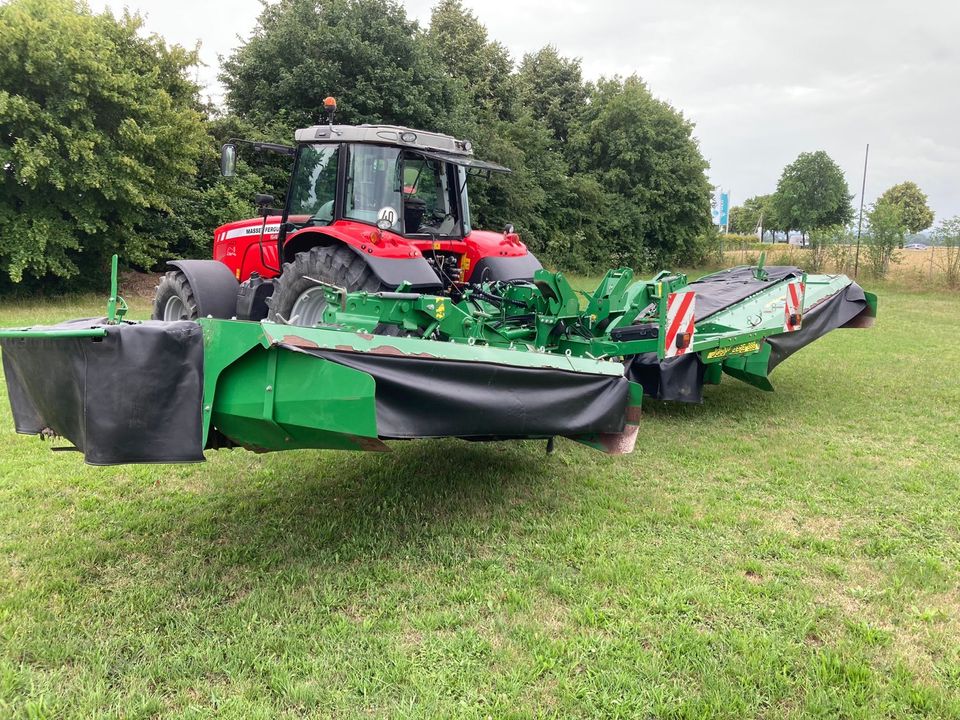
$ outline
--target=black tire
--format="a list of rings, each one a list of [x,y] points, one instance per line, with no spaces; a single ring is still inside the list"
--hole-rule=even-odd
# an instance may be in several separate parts
[[[320,246],[297,254],[292,263],[285,263],[280,277],[275,281],[273,294],[267,302],[269,306],[268,320],[300,325],[299,317],[292,317],[295,304],[302,294],[318,286],[311,280],[317,280],[346,289],[351,292],[359,291],[376,292],[384,289],[379,279],[362,256],[343,245]]]
[[[198,316],[198,307],[191,287],[184,273],[178,270],[173,270],[166,273],[157,287],[154,302],[153,311],[151,317],[155,320],[196,320]]]

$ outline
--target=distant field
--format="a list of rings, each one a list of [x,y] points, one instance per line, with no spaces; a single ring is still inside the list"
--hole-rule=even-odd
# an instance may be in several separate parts
[[[777,393],[765,394],[728,379],[699,406],[646,404],[639,449],[629,457],[609,457],[562,439],[551,457],[540,442],[476,444],[455,441],[394,443],[392,454],[210,452],[206,464],[95,469],[33,437],[15,437],[5,396],[0,402],[0,718],[240,718],[305,717],[527,718],[960,717],[960,356],[955,345],[960,296],[917,292],[880,287],[881,318],[873,330],[837,331],[789,360],[772,377]],[[102,299],[1,305],[0,325],[20,325],[102,313]],[[133,312],[144,318],[149,302],[137,298]]]
[[[899,262],[892,262],[887,280],[901,284],[942,285],[944,273],[943,267],[946,263],[946,248],[931,247],[924,250],[900,250],[895,254]],[[782,243],[764,246],[767,264],[795,264],[803,267],[807,265],[810,250]],[[756,262],[761,252],[752,246],[750,249],[731,250],[724,253],[726,264],[746,264]],[[847,251],[849,266],[839,268],[830,262],[824,270],[830,272],[843,272],[852,276],[855,249],[851,246]],[[865,251],[861,248],[859,269],[861,278],[870,281],[869,267]]]

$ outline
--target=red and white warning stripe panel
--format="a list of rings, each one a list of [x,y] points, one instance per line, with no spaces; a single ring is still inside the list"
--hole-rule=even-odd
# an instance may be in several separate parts
[[[805,287],[804,283],[800,281],[787,283],[787,290],[785,300],[785,313],[784,332],[793,332],[801,329]]]
[[[667,296],[666,329],[664,352],[664,357],[669,358],[685,354],[692,344],[695,327],[695,292],[691,291],[671,293]]]

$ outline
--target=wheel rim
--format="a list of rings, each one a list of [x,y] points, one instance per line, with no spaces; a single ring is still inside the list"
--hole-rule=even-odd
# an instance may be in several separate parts
[[[176,321],[187,318],[188,313],[185,304],[178,295],[172,295],[167,301],[164,307],[163,318],[164,321]]]
[[[323,317],[323,312],[327,303],[322,287],[316,286],[308,289],[299,295],[292,308],[289,323],[300,326],[313,327],[320,323]]]

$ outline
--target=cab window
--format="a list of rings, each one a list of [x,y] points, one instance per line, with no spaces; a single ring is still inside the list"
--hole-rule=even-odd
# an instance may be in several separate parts
[[[305,146],[301,151],[296,173],[292,185],[289,212],[290,216],[309,216],[309,221],[327,225],[333,220],[337,181],[337,171],[339,152],[338,146],[330,145]]]
[[[404,157],[403,168],[403,189],[405,233],[409,235],[419,234],[460,237],[460,226],[457,209],[458,205],[456,196],[457,184],[456,168],[440,161],[409,153]]]

